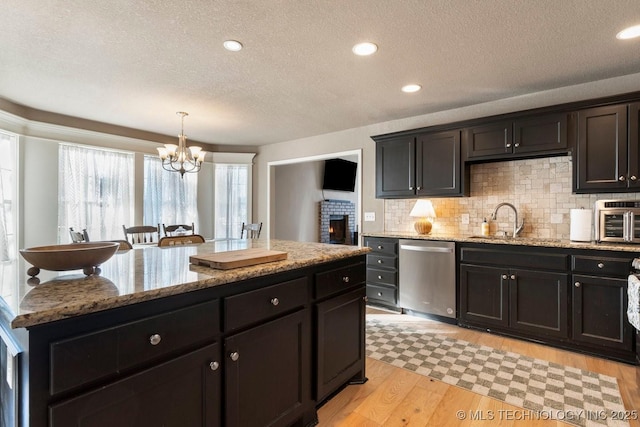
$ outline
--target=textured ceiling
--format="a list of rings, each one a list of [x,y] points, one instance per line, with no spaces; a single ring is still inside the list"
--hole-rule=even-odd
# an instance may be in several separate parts
[[[181,2],[116,0],[106,1],[68,0],[2,0],[0,18],[0,98],[36,109],[168,135],[178,134],[180,123],[175,111],[188,111],[184,131],[191,139],[218,144],[260,145],[310,136],[607,78],[640,72],[640,39],[620,41],[614,35],[623,28],[640,23],[639,0],[446,0],[440,1],[418,0],[186,0]],[[369,57],[355,57],[350,48],[364,39],[379,44],[379,53]],[[246,47],[236,54],[222,49],[223,40],[239,39]],[[403,94],[399,87],[412,82],[422,84],[423,90],[414,94]]]

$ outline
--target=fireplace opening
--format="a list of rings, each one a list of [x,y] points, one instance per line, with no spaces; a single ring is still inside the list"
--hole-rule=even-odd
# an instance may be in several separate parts
[[[348,215],[330,215],[329,222],[329,242],[333,244],[346,244],[347,233]]]

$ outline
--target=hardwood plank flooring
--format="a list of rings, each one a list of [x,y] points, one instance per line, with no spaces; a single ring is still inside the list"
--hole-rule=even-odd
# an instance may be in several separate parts
[[[531,426],[535,427],[564,426],[569,424],[554,420],[536,420],[530,418],[530,413],[512,405],[465,390],[373,359],[367,358],[367,376],[369,381],[362,385],[347,386],[318,410],[319,427],[338,426],[345,427],[414,426]],[[514,339],[459,327],[454,325],[432,321],[430,325],[434,332],[473,343],[492,347],[616,377],[625,408],[630,411],[640,411],[640,394],[636,374],[640,371],[639,367]],[[629,420],[630,427],[640,427],[640,420]],[[367,313],[385,313],[368,306]],[[463,411],[465,419],[458,415],[458,411]],[[482,417],[494,419],[477,419]]]

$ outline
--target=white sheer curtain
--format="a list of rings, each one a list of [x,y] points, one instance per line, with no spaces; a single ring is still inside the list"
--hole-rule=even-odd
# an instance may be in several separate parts
[[[58,242],[69,243],[69,226],[77,230],[87,229],[91,241],[123,239],[122,225],[130,225],[133,217],[134,154],[72,145],[61,144],[59,150],[59,167]]]
[[[249,196],[248,185],[249,169],[252,165],[242,164],[215,164],[215,205],[214,209],[215,221],[215,238],[240,238],[240,235],[243,222],[248,222],[249,215],[248,210],[248,200]]]
[[[14,260],[16,256],[16,209],[17,205],[16,192],[17,166],[17,138],[15,135],[6,133],[0,131],[0,160],[0,261],[2,262]]]
[[[145,225],[169,224],[195,224],[195,232],[198,233],[198,208],[197,203],[198,173],[186,173],[182,178],[179,173],[166,171],[162,167],[160,159],[156,156],[144,156],[144,196],[143,221]]]

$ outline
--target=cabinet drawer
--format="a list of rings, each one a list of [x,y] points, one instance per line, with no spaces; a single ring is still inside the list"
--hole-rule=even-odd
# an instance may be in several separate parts
[[[260,289],[229,297],[224,299],[224,330],[227,331],[239,328],[275,316],[306,304],[308,299],[308,285],[306,277],[303,277]]]
[[[50,343],[50,370],[51,374],[50,391],[52,395],[119,372],[123,370],[163,356],[214,338],[220,331],[219,301],[215,300],[143,319],[93,333]]]
[[[379,285],[367,285],[366,292],[367,298],[375,300],[381,301],[395,305],[397,302],[396,292],[396,288]]]
[[[468,247],[462,247],[460,251],[460,262],[468,264],[490,264],[504,266],[526,268],[531,268],[547,270],[559,270],[563,271],[568,270],[568,255],[561,253],[551,253],[539,248],[532,250],[524,250],[520,251],[516,249],[505,250],[488,248]]]
[[[629,273],[631,269],[631,263],[633,259],[633,256],[626,257],[610,257],[588,256],[572,256],[572,270],[575,272],[618,277],[626,277]]]
[[[315,277],[315,298],[319,299],[337,293],[361,283],[365,281],[365,263],[359,263],[344,267],[316,274]]]
[[[367,282],[375,284],[384,284],[393,286],[397,286],[397,272],[392,270],[384,270],[380,269],[368,268],[367,271]]]
[[[396,256],[392,256],[380,255],[373,253],[366,254],[367,266],[379,268],[383,267],[397,269],[398,265]]]
[[[396,255],[398,252],[398,241],[394,239],[385,239],[367,238],[365,245],[370,248],[375,252],[391,255]]]

